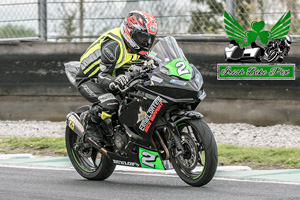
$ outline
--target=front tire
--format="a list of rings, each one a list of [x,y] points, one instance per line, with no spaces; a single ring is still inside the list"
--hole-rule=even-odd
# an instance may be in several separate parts
[[[218,160],[218,155],[217,146],[213,135],[208,125],[201,119],[192,119],[181,122],[177,127],[180,134],[182,144],[185,150],[183,154],[179,155],[176,148],[173,149],[170,159],[175,170],[178,175],[183,181],[192,186],[199,187],[204,185],[210,182],[214,176],[217,168]]]

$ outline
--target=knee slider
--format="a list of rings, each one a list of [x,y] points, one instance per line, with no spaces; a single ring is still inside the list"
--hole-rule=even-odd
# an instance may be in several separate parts
[[[117,100],[113,94],[109,93],[102,95],[98,97],[99,102],[100,100],[99,105],[101,106],[102,110],[103,111],[109,114],[113,114],[114,112],[118,110],[119,106],[119,104]]]

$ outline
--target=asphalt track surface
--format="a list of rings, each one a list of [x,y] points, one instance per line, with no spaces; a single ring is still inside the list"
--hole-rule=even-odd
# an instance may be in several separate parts
[[[6,200],[15,199],[29,200],[37,199],[41,200],[48,199],[103,199],[107,200],[120,199],[140,199],[144,200],[149,199],[214,199],[246,200],[255,199],[300,199],[300,184],[296,185],[283,183],[262,182],[253,180],[234,180],[215,178],[205,186],[200,188],[196,188],[186,185],[180,178],[170,175],[144,175],[140,174],[116,172],[105,181],[89,181],[83,178],[74,170],[32,169],[8,167],[0,167],[0,199]]]

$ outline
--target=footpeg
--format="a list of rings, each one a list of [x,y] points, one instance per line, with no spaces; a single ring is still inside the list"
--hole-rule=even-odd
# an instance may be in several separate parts
[[[74,143],[73,148],[76,152],[77,151],[91,148],[93,147],[88,143]]]
[[[80,149],[79,145],[76,143],[74,143],[73,148],[75,151],[79,151]]]
[[[87,137],[86,140],[91,146],[97,149],[106,156],[109,157],[107,151],[104,147],[93,140],[92,140]]]
[[[86,142],[87,140],[88,144],[97,149],[103,148],[101,147],[103,146],[99,144],[95,141],[88,137],[86,137]]]

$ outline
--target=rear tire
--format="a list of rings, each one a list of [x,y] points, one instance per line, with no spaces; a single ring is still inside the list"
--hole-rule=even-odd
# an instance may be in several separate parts
[[[218,160],[218,155],[217,146],[213,135],[208,125],[201,119],[192,119],[181,122],[177,127],[181,136],[182,143],[186,152],[190,151],[190,153],[185,153],[185,156],[178,155],[176,158],[177,150],[173,149],[170,159],[175,170],[178,175],[183,181],[192,186],[199,187],[204,185],[210,182],[214,176],[217,168]],[[195,144],[193,144],[187,140],[194,140]],[[194,153],[195,151],[200,153],[198,155]],[[191,137],[187,136],[188,133]],[[186,166],[190,164],[191,166]]]
[[[78,173],[83,177],[90,180],[104,180],[108,178],[112,174],[114,170],[116,165],[109,158],[104,155],[98,150],[94,148],[91,148],[83,150],[75,150],[73,147],[75,143],[83,142],[81,138],[66,125],[66,130],[65,139],[67,152],[70,160],[72,164]],[[75,112],[80,116],[80,112]]]

